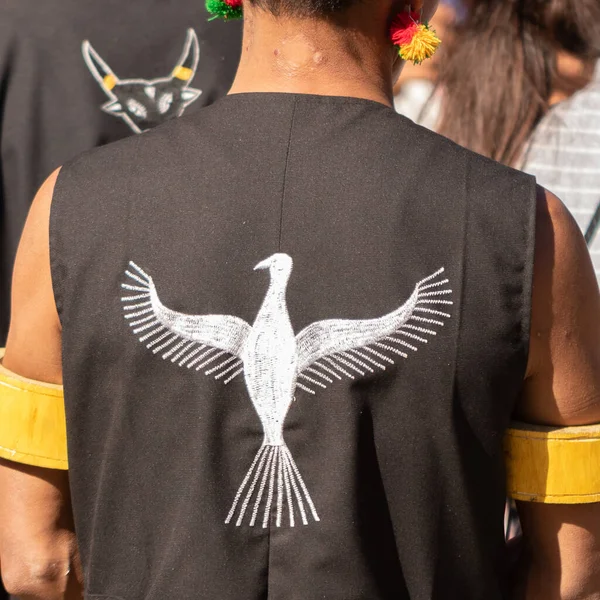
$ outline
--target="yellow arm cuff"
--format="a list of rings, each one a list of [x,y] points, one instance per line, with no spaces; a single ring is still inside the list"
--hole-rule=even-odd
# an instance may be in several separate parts
[[[66,425],[63,390],[62,386],[37,382],[17,375],[2,366],[1,361],[4,355],[4,350],[0,348],[0,457],[15,462],[41,467],[66,470],[68,468],[66,434]]]
[[[560,428],[538,427],[514,422],[505,438],[505,447],[509,495],[516,500],[553,504],[579,504],[600,502],[600,425]]]
[[[560,504],[578,504],[600,502],[600,425],[563,428],[546,428],[516,423],[506,432],[505,447],[509,495],[516,500]],[[16,462],[48,468],[68,469],[63,386],[41,383],[16,375],[2,366],[0,362],[0,457]],[[5,353],[0,348],[0,361]]]

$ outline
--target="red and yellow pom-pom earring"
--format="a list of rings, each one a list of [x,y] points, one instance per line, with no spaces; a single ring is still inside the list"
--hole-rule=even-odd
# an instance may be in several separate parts
[[[407,61],[411,61],[415,64],[419,64],[434,55],[441,42],[434,29],[431,28],[427,22],[422,22],[420,14],[414,11],[409,11],[398,14],[392,23],[391,30],[391,37],[393,42],[399,49],[399,54],[402,59]]]
[[[239,19],[243,17],[243,0],[206,0],[206,10],[212,15],[211,19],[220,18],[227,20]]]

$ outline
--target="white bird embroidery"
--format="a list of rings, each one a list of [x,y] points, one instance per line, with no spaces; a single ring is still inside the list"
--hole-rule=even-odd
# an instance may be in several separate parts
[[[315,388],[323,388],[344,376],[352,379],[393,364],[396,357],[408,358],[407,351],[417,351],[417,343],[427,343],[427,336],[437,335],[434,327],[441,327],[451,314],[438,309],[443,305],[452,305],[443,268],[417,283],[409,299],[396,310],[379,318],[362,320],[326,320],[312,323],[295,336],[287,309],[286,292],[293,265],[291,257],[278,252],[257,265],[255,269],[270,269],[270,285],[253,326],[236,316],[218,315],[190,315],[170,310],[161,303],[152,278],[132,261],[126,274],[130,281],[121,285],[128,295],[122,298],[125,317],[139,340],[155,353],[181,366],[202,370],[227,384],[243,372],[247,389],[264,431],[264,440],[236,494],[225,522],[241,525],[252,501],[249,524],[254,527],[263,507],[262,526],[267,528],[276,493],[276,525],[280,527],[286,502],[290,527],[295,525],[295,505],[303,524],[308,524],[309,514],[317,522],[319,517],[305,483],[283,437],[285,420],[297,387],[313,395]]]

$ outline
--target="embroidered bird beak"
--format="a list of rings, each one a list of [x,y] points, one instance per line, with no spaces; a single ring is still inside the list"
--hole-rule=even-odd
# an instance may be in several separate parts
[[[271,257],[269,258],[264,260],[257,264],[254,268],[255,272],[257,270],[266,269],[270,268],[271,264]]]

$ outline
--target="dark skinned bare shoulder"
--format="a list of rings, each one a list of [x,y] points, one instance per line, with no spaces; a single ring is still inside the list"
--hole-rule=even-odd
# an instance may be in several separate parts
[[[54,188],[59,171],[57,169],[41,187],[32,204],[21,239],[15,263],[12,290],[12,314],[5,356],[3,363],[7,368],[25,377],[48,383],[62,383],[61,353],[61,329],[53,294],[50,268],[49,227],[50,210]]]
[[[600,296],[595,275],[585,242],[573,218],[561,202],[552,194],[540,188],[538,192],[536,240],[529,366],[522,396],[516,415],[519,420],[534,424],[561,426],[572,426],[600,423]],[[600,504],[560,505],[519,502],[518,507],[523,529],[525,556],[528,561],[517,597],[526,600],[598,600],[600,592]]]
[[[530,355],[523,396],[517,411],[518,418],[524,422],[548,425],[580,425],[600,422],[600,293],[587,247],[580,231],[572,216],[558,198],[548,191],[538,188],[535,262],[533,286]]]
[[[81,573],[73,525],[67,472],[19,464],[0,460],[0,568],[7,591],[19,597],[70,600],[82,599]],[[41,187],[32,205],[20,243],[15,264],[12,294],[12,314],[4,366],[20,375],[43,382],[60,384],[62,380],[61,357],[61,329],[53,295],[50,268],[49,239],[49,222],[51,202],[58,171],[55,171]]]

